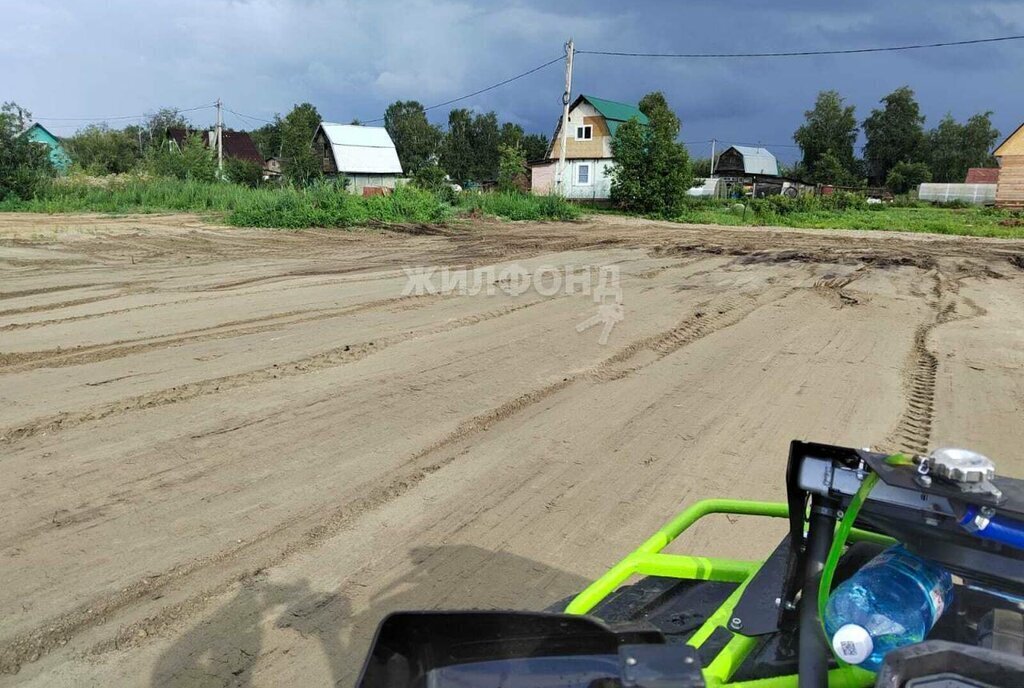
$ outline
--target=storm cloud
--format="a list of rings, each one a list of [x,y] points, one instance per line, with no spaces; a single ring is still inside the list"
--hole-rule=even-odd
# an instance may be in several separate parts
[[[206,105],[220,97],[233,111],[263,120],[288,111],[295,102],[311,101],[331,121],[374,120],[395,99],[416,99],[428,105],[463,95],[557,57],[569,35],[580,49],[650,52],[733,52],[834,49],[955,40],[1024,33],[1024,3],[1011,1],[963,2],[861,0],[857,3],[812,3],[782,0],[770,4],[577,1],[464,2],[435,0],[353,2],[310,0],[112,0],[99,4],[76,0],[7,4],[0,29],[0,98],[25,105],[58,134],[69,134],[87,122],[60,118],[101,118],[139,114],[165,106],[184,108]],[[662,89],[683,120],[683,138],[697,154],[707,154],[706,140],[769,144],[783,160],[796,157],[791,135],[820,89],[838,89],[864,118],[883,95],[904,83],[914,88],[931,125],[948,112],[961,119],[979,111],[993,111],[995,125],[1006,134],[1024,120],[1024,45],[1024,41],[900,53],[772,59],[687,60],[626,58],[582,54],[577,59],[574,92],[633,102],[650,90]],[[550,133],[559,114],[563,74],[557,63],[526,78],[458,104],[522,124],[527,130]],[[226,113],[227,125],[249,129],[260,122]],[[197,125],[212,122],[212,109],[191,113]],[[444,122],[448,107],[431,112],[434,121]]]

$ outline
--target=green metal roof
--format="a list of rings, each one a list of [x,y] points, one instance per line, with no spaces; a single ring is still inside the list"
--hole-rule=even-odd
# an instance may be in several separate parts
[[[611,134],[615,134],[619,124],[634,118],[644,125],[649,123],[647,116],[639,110],[637,106],[594,97],[587,95],[581,95],[580,98],[584,99],[592,105],[606,120]]]

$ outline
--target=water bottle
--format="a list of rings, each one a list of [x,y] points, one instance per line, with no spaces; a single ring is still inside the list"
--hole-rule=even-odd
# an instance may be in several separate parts
[[[879,670],[886,654],[891,650],[922,641],[952,600],[953,582],[950,574],[938,565],[912,554],[900,544],[881,552],[852,576],[834,589],[827,603],[824,622],[836,656],[848,663],[873,671]]]

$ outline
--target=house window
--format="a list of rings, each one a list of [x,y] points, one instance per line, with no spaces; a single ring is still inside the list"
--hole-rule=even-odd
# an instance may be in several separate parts
[[[592,125],[583,125],[581,126],[577,126],[576,131],[576,140],[592,140]]]
[[[577,168],[577,180],[578,184],[590,184],[590,164],[580,164]]]

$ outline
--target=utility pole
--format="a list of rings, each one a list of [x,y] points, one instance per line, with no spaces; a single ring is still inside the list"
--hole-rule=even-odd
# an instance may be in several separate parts
[[[569,110],[572,87],[572,78],[574,47],[574,42],[571,37],[565,45],[566,55],[565,90],[563,96],[563,112],[560,136],[561,144],[559,160],[556,170],[556,187],[560,194],[564,196],[563,179],[565,171],[567,142],[569,122]]]
[[[714,176],[715,165],[716,141],[717,140],[713,138],[711,142],[711,148],[710,171],[710,176]]]
[[[216,102],[217,112],[216,137],[217,149],[218,172],[218,176],[223,178],[223,130],[222,103],[219,97]]]

